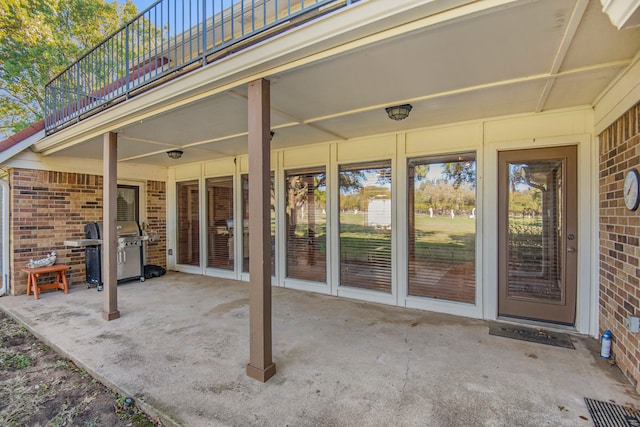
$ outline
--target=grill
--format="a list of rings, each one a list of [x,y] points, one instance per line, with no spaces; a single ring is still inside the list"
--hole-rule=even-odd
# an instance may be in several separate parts
[[[143,247],[143,242],[148,237],[143,235],[139,225],[136,221],[117,221],[117,244],[116,248],[117,272],[117,279],[118,283],[138,279],[144,282]],[[101,240],[103,236],[102,223],[98,222],[85,224],[85,236],[87,240],[85,261],[87,286],[92,285],[97,286],[100,291],[103,285],[102,274],[102,249]],[[97,241],[93,246],[90,241]]]

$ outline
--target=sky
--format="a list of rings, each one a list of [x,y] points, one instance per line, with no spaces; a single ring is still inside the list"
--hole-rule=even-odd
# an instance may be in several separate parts
[[[157,0],[133,0],[133,2],[136,6],[140,12],[144,10],[154,3]],[[120,0],[119,3],[124,3],[124,0]]]

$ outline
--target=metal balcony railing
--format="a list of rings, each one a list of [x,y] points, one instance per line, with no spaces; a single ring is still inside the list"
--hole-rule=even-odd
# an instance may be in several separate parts
[[[360,0],[159,0],[66,69],[45,86],[45,132],[50,134],[132,96],[146,88],[186,71],[212,62],[231,46],[240,49],[254,40],[266,37],[288,23],[313,19],[329,11],[348,6]]]

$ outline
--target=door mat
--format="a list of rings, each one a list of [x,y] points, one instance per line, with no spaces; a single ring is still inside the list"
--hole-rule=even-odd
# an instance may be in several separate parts
[[[568,334],[546,331],[546,330],[530,328],[518,326],[495,323],[490,324],[489,334],[492,335],[516,339],[537,343],[561,347],[571,349],[575,349],[570,337]]]
[[[640,426],[640,414],[637,409],[623,406],[612,403],[585,398],[585,402],[589,411],[595,427],[633,427]]]

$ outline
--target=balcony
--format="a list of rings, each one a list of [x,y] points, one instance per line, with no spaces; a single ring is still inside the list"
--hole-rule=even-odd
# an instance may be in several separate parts
[[[325,14],[349,6],[359,0],[159,0],[70,66],[47,84],[45,88],[45,131],[49,135],[166,81],[198,68],[208,65],[227,55]]]

